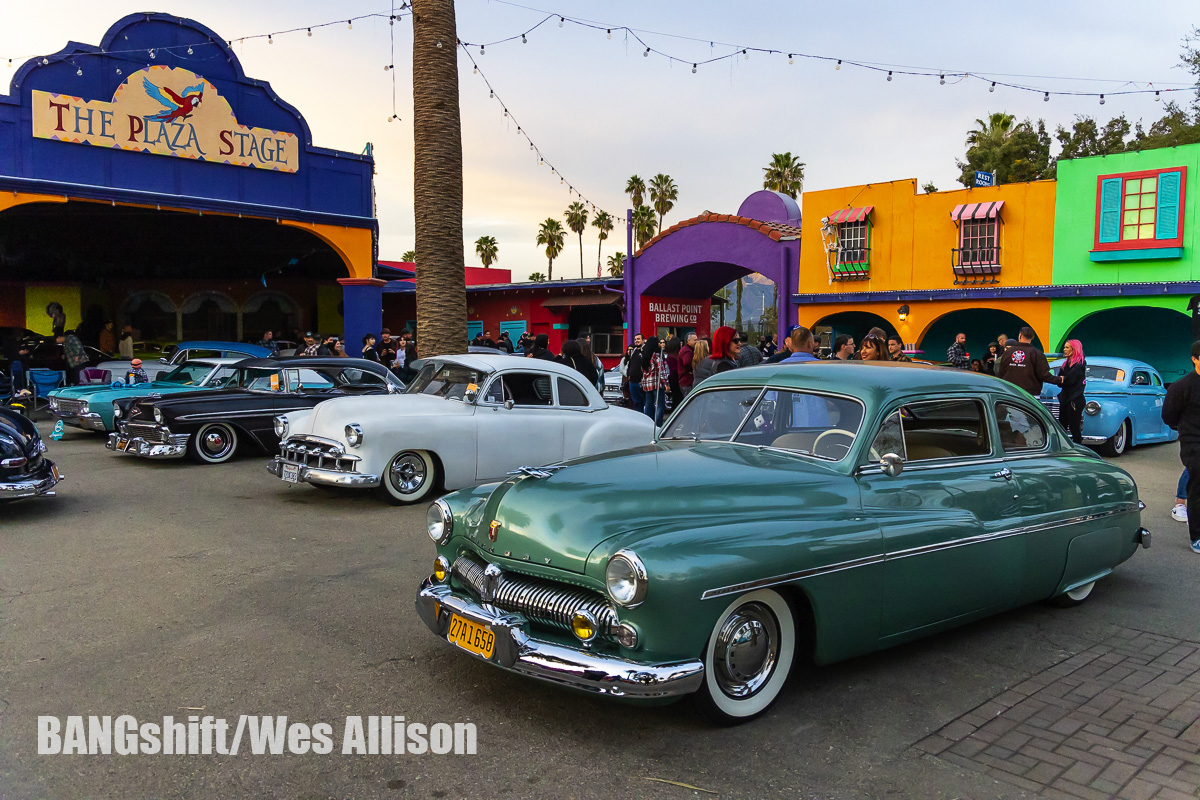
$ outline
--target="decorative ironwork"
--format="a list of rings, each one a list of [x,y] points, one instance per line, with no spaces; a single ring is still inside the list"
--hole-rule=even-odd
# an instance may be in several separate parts
[[[951,252],[953,269],[955,276],[954,285],[964,285],[994,284],[999,282],[1001,249],[998,245],[973,248],[952,248]]]

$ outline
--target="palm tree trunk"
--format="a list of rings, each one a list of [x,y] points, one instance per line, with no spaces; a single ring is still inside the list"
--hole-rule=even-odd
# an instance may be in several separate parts
[[[742,299],[744,287],[742,280],[739,278],[736,284],[736,304],[737,302],[735,321],[735,329],[741,331],[743,326],[742,315]]]
[[[602,261],[602,250],[603,240],[600,240],[598,246],[598,278],[602,275],[603,262]]]
[[[552,272],[553,258],[548,259],[548,269],[547,280],[552,282]]]
[[[466,310],[462,213],[463,203],[461,126],[459,104],[456,21],[453,0],[413,0],[414,207],[415,213],[417,339],[422,357],[465,352]]]

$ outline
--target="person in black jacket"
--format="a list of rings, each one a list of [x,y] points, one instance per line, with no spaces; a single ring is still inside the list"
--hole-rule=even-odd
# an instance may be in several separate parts
[[[1064,353],[1065,359],[1058,371],[1058,381],[1062,388],[1059,397],[1060,402],[1059,419],[1062,425],[1070,434],[1073,441],[1078,444],[1082,442],[1082,428],[1085,403],[1084,386],[1086,382],[1086,363],[1081,342],[1075,338],[1064,343]]]
[[[1043,383],[1059,383],[1053,374],[1042,351],[1033,346],[1034,330],[1028,325],[1019,330],[1019,343],[1004,350],[997,362],[997,376],[1023,389],[1036,398],[1041,392]]]
[[[542,333],[535,337],[533,347],[527,357],[552,361],[556,360],[554,354],[548,349],[549,339],[548,334]]]
[[[1200,340],[1191,344],[1191,360],[1193,369],[1169,386],[1161,414],[1163,421],[1170,427],[1179,432],[1180,454],[1183,465],[1188,468],[1187,497],[1189,512],[1200,505]],[[1192,551],[1200,555],[1200,513],[1188,513],[1188,524]]]

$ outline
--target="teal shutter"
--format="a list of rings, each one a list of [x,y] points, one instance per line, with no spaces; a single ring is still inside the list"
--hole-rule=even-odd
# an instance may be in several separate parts
[[[1115,243],[1120,241],[1121,203],[1123,181],[1120,177],[1102,180],[1101,187],[1099,225],[1099,233],[1098,242],[1103,243]]]
[[[1166,172],[1160,174],[1158,184],[1155,237],[1159,240],[1177,238],[1179,223],[1179,199],[1181,184],[1181,172]]]
[[[483,333],[483,321],[479,320],[480,321],[468,321],[467,326],[467,335],[469,341],[474,339],[474,337]]]

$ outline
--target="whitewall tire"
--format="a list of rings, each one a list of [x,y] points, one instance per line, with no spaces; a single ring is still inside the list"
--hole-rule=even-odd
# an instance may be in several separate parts
[[[427,496],[437,484],[439,479],[436,461],[428,451],[420,450],[406,450],[395,454],[388,462],[381,476],[379,494],[386,501],[394,505],[399,505],[419,502]]]
[[[193,459],[202,464],[220,464],[228,461],[235,455],[238,445],[238,436],[234,427],[226,423],[209,423],[202,426],[189,440],[189,450]]]
[[[762,589],[745,594],[733,600],[719,616],[711,634],[704,653],[705,679],[697,698],[702,711],[722,724],[736,724],[748,721],[764,713],[777,698],[785,684],[793,662],[796,646],[796,629],[794,617],[786,600],[774,590]]]
[[[1095,586],[1096,581],[1091,581],[1074,589],[1056,596],[1050,599],[1050,604],[1059,607],[1071,607],[1079,605],[1086,601],[1092,592]]]

